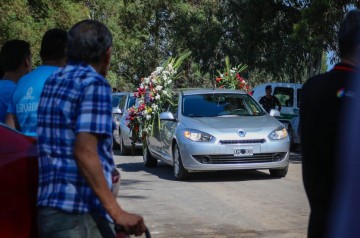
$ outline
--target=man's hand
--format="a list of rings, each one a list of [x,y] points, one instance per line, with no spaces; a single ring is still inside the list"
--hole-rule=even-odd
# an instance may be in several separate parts
[[[119,225],[122,225],[124,228],[126,233],[133,235],[139,236],[143,234],[144,233],[146,229],[143,218],[141,216],[134,214],[129,213],[125,211],[122,211],[122,213],[118,215],[120,216],[114,218],[114,222]]]
[[[128,213],[122,209],[116,200],[106,182],[99,156],[97,153],[97,147],[98,139],[96,135],[90,133],[80,132],[76,137],[74,148],[74,156],[78,166],[84,177],[103,205],[105,209],[115,222],[117,224],[124,226],[126,232],[130,234],[134,234],[138,236],[145,232],[145,226],[143,218],[140,216]]]

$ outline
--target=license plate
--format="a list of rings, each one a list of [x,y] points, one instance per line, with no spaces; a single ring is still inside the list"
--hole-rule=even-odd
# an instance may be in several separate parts
[[[252,156],[253,154],[253,147],[251,146],[245,146],[243,147],[234,147],[234,156]]]

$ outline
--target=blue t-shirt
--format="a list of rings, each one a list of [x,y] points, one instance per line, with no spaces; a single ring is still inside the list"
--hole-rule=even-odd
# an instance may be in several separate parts
[[[5,80],[0,80],[0,122],[4,123],[5,121],[8,108],[8,106],[11,100],[11,96],[12,96],[14,91],[16,87],[16,85],[13,81],[3,79]]]
[[[45,82],[50,75],[60,67],[52,66],[39,66],[38,68],[31,72],[23,76],[19,81],[15,90],[11,101],[8,108],[8,112],[16,115],[21,130],[25,135],[32,136],[36,136],[37,126],[37,113],[38,105],[40,98]]]

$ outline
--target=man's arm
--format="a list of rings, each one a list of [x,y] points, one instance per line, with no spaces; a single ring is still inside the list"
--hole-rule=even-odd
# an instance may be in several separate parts
[[[263,97],[261,97],[259,101],[259,104],[263,106]]]
[[[274,96],[276,103],[278,106],[278,110],[281,111],[282,106],[278,98]]]
[[[74,156],[79,169],[90,186],[101,202],[108,214],[113,218],[115,223],[124,226],[125,230],[131,234],[140,235],[145,231],[145,225],[142,217],[137,215],[128,213],[121,208],[109,188],[103,173],[103,169],[97,153],[97,147],[98,139],[96,135],[94,134],[83,132],[77,133],[74,149]]]

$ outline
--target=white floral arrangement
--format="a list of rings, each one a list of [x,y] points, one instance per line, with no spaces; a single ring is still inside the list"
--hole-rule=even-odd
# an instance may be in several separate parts
[[[134,96],[139,99],[138,105],[128,109],[128,126],[132,133],[132,140],[134,144],[139,138],[141,134],[144,142],[145,142],[144,137],[148,134],[153,134],[157,123],[159,129],[160,125],[160,113],[167,109],[165,107],[174,104],[174,92],[175,82],[179,75],[178,70],[184,60],[190,56],[191,52],[188,52],[177,58],[171,58],[164,63],[162,67],[158,67],[149,76],[142,79],[140,84],[135,93]]]

